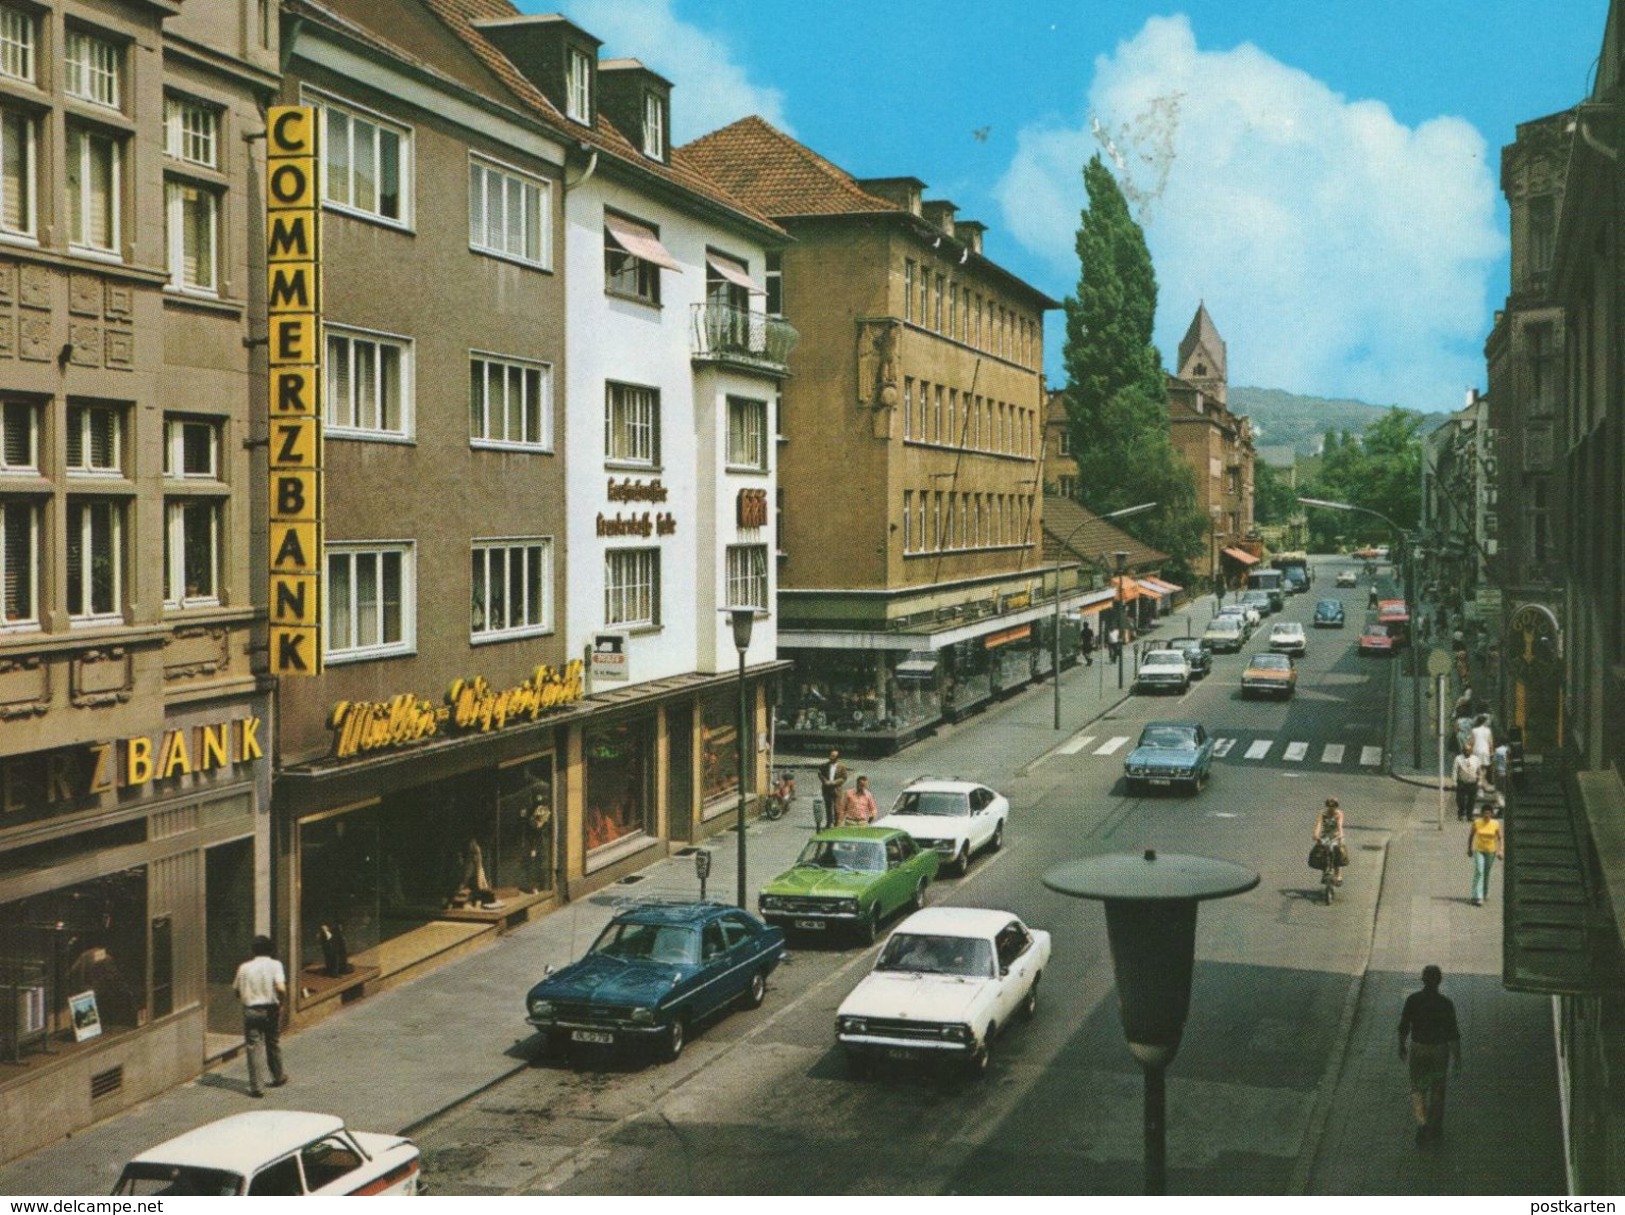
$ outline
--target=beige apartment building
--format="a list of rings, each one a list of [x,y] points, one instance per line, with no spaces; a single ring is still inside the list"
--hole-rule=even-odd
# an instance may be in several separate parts
[[[925,184],[911,177],[858,179],[754,116],[689,143],[683,155],[743,201],[777,220],[796,239],[769,268],[769,307],[793,315],[801,335],[780,404],[779,646],[796,670],[782,685],[777,722],[779,746],[884,751],[903,745],[945,717],[958,717],[1050,669],[1041,528],[1045,402],[1042,368],[1042,314],[1058,304],[982,254],[983,223],[958,218],[951,201],[924,199]]]

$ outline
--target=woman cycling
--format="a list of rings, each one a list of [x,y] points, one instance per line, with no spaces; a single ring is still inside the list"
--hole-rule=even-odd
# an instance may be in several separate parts
[[[1317,818],[1312,836],[1312,841],[1325,847],[1327,854],[1327,865],[1333,886],[1340,886],[1342,882],[1341,866],[1338,862],[1344,846],[1344,816],[1337,798],[1329,796]]]

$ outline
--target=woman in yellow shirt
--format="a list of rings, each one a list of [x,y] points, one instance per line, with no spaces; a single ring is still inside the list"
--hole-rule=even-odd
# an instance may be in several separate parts
[[[1495,860],[1504,857],[1504,836],[1501,822],[1494,817],[1492,804],[1484,803],[1479,808],[1479,816],[1471,823],[1467,849],[1474,866],[1473,901],[1475,906],[1482,906],[1487,898],[1491,871]]]

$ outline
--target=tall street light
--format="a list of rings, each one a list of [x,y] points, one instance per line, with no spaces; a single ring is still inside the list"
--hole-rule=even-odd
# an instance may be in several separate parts
[[[1369,515],[1385,523],[1392,530],[1397,546],[1404,554],[1403,575],[1406,607],[1414,624],[1418,609],[1414,594],[1414,565],[1412,549],[1402,529],[1391,519],[1378,511],[1352,504],[1300,496],[1298,502],[1307,506]],[[1420,665],[1418,658],[1414,626],[1405,648],[1409,651],[1408,661],[1413,680],[1413,704],[1420,704]],[[1419,714],[1413,713],[1413,762],[1418,768],[1421,764],[1421,731]]]
[[[747,905],[747,855],[746,832],[747,806],[747,762],[753,748],[746,743],[753,733],[748,727],[746,671],[746,657],[758,609],[752,606],[734,606],[724,609],[730,617],[734,643],[738,654],[738,716],[737,737],[738,759],[737,858],[737,905],[744,910]]]
[[[1125,508],[1083,520],[1069,533],[1058,549],[1054,568],[1055,590],[1055,615],[1052,636],[1053,724],[1055,730],[1061,729],[1060,666],[1060,643],[1061,601],[1060,573],[1063,554],[1072,540],[1084,526],[1097,520],[1111,520],[1138,514],[1156,507],[1158,503],[1153,501]]]
[[[1124,665],[1123,656],[1127,635],[1125,616],[1124,580],[1126,575],[1126,563],[1130,554],[1126,551],[1118,550],[1113,554],[1116,566],[1116,577],[1114,585],[1114,612],[1118,636],[1117,649],[1117,670],[1119,691],[1124,687]]]

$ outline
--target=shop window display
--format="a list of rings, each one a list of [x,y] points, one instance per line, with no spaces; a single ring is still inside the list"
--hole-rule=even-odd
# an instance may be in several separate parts
[[[504,767],[498,771],[498,845],[494,876],[500,891],[512,888],[525,895],[552,890],[554,870],[554,781],[553,756],[544,754]]]
[[[149,1019],[147,935],[147,872],[141,866],[0,906],[0,1063],[28,1063],[52,1057],[77,1041],[112,1036],[145,1025]]]
[[[989,699],[993,693],[992,658],[980,640],[967,640],[953,645],[945,651],[948,671],[944,693],[945,707],[950,711],[965,711]]]
[[[702,802],[711,802],[726,796],[737,797],[739,786],[739,736],[737,718],[739,712],[736,693],[720,693],[705,699],[702,712]]]
[[[653,721],[643,718],[597,726],[587,730],[584,737],[585,783],[584,791],[586,846],[588,853],[635,836],[654,833],[652,786],[653,756]]]
[[[790,701],[780,707],[779,722],[782,730],[800,733],[899,733],[941,718],[942,699],[937,671],[916,656],[893,652],[843,653],[821,651],[796,656],[796,679]]]

